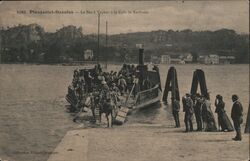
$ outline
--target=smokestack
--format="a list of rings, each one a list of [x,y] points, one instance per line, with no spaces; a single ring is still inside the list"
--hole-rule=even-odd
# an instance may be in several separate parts
[[[141,48],[139,50],[139,65],[144,65],[144,50],[145,49]]]

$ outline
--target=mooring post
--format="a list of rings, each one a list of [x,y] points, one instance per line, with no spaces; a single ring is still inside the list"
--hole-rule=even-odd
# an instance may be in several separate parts
[[[167,103],[168,95],[169,91],[171,91],[171,99],[173,104],[174,99],[178,100],[179,101],[180,99],[178,85],[177,77],[177,73],[175,67],[170,67],[168,71],[167,77],[166,81],[165,86],[163,97],[163,99],[162,100]]]
[[[248,112],[247,116],[246,123],[245,131],[243,132],[248,133],[250,133],[250,104],[249,102]]]
[[[204,71],[200,69],[196,69],[193,74],[193,78],[191,88],[191,92],[190,90],[191,95],[194,95],[192,96],[196,95],[198,88],[198,83],[200,86],[201,95],[205,96],[208,99],[210,99],[209,94],[207,88],[205,76]]]

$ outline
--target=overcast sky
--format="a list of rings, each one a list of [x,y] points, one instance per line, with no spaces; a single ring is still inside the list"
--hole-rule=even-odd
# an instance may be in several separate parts
[[[146,1],[128,2],[122,1],[118,2],[112,1],[109,2],[99,1],[88,2],[90,1],[80,2],[75,1],[71,2],[67,1],[57,2],[42,1],[32,2],[27,1],[25,2],[1,2],[0,7],[0,25],[5,27],[14,25],[36,23],[44,27],[45,31],[53,32],[63,26],[69,25],[82,26],[84,34],[97,33],[97,14],[81,14],[80,11],[95,11],[99,10],[109,12],[101,15],[101,32],[105,33],[105,22],[108,21],[109,27],[109,34],[113,34],[139,31],[166,30],[172,29],[177,30],[189,29],[196,30],[215,30],[223,28],[235,29],[239,33],[249,33],[249,4],[248,0],[243,0],[241,1],[185,1],[184,3],[180,1]],[[75,12],[72,14],[29,14],[30,10],[39,11],[66,11],[66,10]],[[124,14],[117,14],[111,13],[111,11],[120,11]],[[17,14],[21,10],[25,10],[27,14]],[[133,11],[141,12],[136,14]]]

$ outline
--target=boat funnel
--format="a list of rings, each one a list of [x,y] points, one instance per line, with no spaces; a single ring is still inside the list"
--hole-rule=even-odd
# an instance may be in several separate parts
[[[139,65],[144,65],[144,50],[145,49],[141,48],[139,50]]]
[[[144,47],[143,46],[145,45],[141,44],[136,44],[136,48],[140,49],[139,50],[139,57],[138,55],[139,61],[139,65],[142,66],[144,65]]]

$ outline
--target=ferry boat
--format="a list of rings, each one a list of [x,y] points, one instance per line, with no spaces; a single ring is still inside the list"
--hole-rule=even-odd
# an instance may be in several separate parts
[[[132,90],[127,94],[124,96],[120,96],[120,104],[118,109],[116,112],[114,122],[118,124],[122,124],[125,122],[127,115],[130,111],[136,110],[147,107],[160,101],[162,92],[160,78],[159,69],[155,64],[154,66],[150,65],[145,65],[144,62],[144,49],[140,47],[139,52],[139,63],[136,67],[136,72],[137,80],[138,81],[134,82]],[[76,108],[78,100],[76,94],[75,89],[71,84],[68,88],[68,93],[66,96],[66,100],[70,103],[73,108]],[[84,76],[86,78],[88,74],[94,74],[94,70],[95,69],[91,68],[80,69],[80,75]],[[145,89],[145,83],[148,83],[147,87]]]

